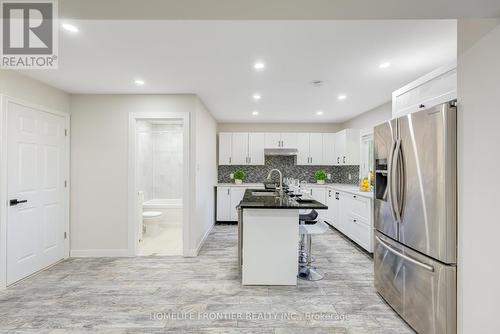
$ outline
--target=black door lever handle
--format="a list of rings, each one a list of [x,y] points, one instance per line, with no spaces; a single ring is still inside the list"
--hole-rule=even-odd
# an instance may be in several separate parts
[[[10,202],[10,206],[14,206],[19,204],[21,203],[25,203],[28,201],[26,200],[20,200],[16,199],[12,199],[8,202]]]

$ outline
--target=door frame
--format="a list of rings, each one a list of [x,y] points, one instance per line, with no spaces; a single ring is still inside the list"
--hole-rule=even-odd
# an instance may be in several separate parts
[[[63,150],[65,155],[64,159],[66,160],[64,172],[67,183],[64,193],[64,208],[65,212],[64,219],[64,224],[67,236],[64,242],[64,259],[69,257],[70,243],[70,170],[70,114],[49,108],[17,98],[6,95],[0,94],[0,290],[7,288],[7,215],[8,189],[7,185],[8,181],[7,168],[8,164],[7,157],[8,140],[7,131],[7,107],[8,103],[14,103],[43,112],[64,117],[67,134]]]
[[[136,149],[136,124],[138,120],[166,120],[171,119],[182,120],[183,126],[183,172],[182,215],[182,226],[183,256],[187,256],[189,253],[190,211],[191,193],[190,181],[191,177],[191,167],[190,160],[191,146],[190,133],[191,135],[190,113],[186,112],[164,112],[155,111],[151,112],[133,112],[129,114],[129,151],[128,174],[128,252],[130,257],[136,257],[138,252],[138,224],[137,219],[138,215],[137,208],[137,194],[138,190],[137,185],[137,163],[136,158],[137,154]]]

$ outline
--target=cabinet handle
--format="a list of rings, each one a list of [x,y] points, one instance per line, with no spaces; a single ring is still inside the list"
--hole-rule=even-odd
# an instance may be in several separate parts
[[[420,104],[419,107],[421,109],[425,108],[425,105],[424,104]]]
[[[344,165],[346,161],[346,157],[344,155],[343,160]]]
[[[337,157],[337,164],[341,163],[340,162],[340,157]]]
[[[230,195],[230,189],[228,187],[227,192],[227,194]]]
[[[352,197],[356,199],[358,197],[356,195],[352,195],[354,196]]]
[[[312,157],[309,159],[312,161],[310,161],[312,165],[313,161],[313,158]]]
[[[356,223],[358,221],[355,219],[353,219],[353,222]]]
[[[249,159],[249,163],[251,163],[251,157],[247,158]]]
[[[232,160],[231,156],[230,158],[229,156],[229,162],[231,165]]]

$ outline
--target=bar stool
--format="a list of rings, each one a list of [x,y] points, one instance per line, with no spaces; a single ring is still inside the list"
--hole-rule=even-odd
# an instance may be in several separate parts
[[[307,263],[303,266],[299,266],[299,271],[298,278],[305,280],[314,281],[322,280],[323,276],[316,271],[316,267],[311,266],[311,260],[312,256],[311,254],[312,244],[312,240],[311,236],[325,233],[328,229],[328,225],[323,221],[319,221],[313,225],[299,225],[299,231],[301,235],[305,235],[307,240],[307,248],[306,252],[307,256]]]
[[[312,224],[316,223],[319,214],[316,210],[312,209],[313,210],[300,210],[299,213],[299,224],[301,225]],[[306,264],[307,262],[307,255],[305,249],[305,234],[300,233],[299,246],[299,258],[298,260],[299,264]],[[311,262],[315,261],[311,258]]]

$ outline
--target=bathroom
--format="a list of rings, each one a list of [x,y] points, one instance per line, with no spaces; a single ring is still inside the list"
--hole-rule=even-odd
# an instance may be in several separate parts
[[[140,215],[138,227],[138,236],[139,242],[137,256],[148,256],[155,255],[159,256],[182,255],[183,244],[182,246],[183,235],[182,231],[183,211],[183,127],[182,120],[137,120],[136,127],[136,173],[138,202]]]

